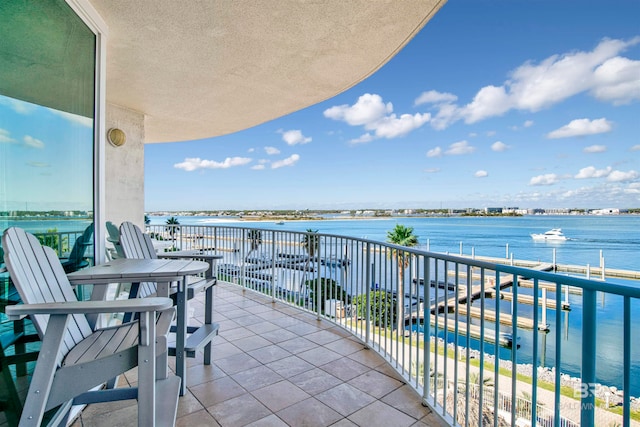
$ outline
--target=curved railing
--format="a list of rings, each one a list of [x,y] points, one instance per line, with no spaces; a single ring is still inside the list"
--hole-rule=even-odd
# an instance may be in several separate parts
[[[601,372],[616,369],[621,375],[617,389],[632,390],[632,367],[638,368],[638,345],[631,342],[631,314],[640,308],[640,289],[631,285],[556,274],[551,264],[540,264],[534,269],[515,266],[513,260],[487,262],[476,257],[456,256],[397,246],[371,240],[326,234],[226,226],[180,226],[150,226],[148,230],[166,250],[185,249],[214,249],[224,256],[218,264],[218,279],[269,295],[273,298],[315,313],[318,318],[335,323],[348,330],[382,355],[421,395],[425,403],[451,425],[488,424],[501,425],[631,425],[639,414],[640,403],[628,393],[596,384]],[[602,337],[599,324],[607,324],[605,341],[620,343],[618,355],[610,355],[599,341]],[[608,301],[609,309],[602,311],[596,296]],[[569,309],[578,313],[569,318]],[[568,370],[577,380],[563,373]]]

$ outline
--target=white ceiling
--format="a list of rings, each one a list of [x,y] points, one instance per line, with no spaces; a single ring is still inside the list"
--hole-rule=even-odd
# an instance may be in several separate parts
[[[107,50],[107,102],[145,113],[145,142],[165,142],[190,140],[222,135],[249,128],[328,99],[359,83],[386,63],[429,21],[446,0],[307,0],[228,0],[177,1],[173,0],[91,0],[109,27]]]

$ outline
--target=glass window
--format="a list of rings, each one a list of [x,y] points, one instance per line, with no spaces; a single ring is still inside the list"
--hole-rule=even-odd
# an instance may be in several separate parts
[[[94,257],[93,233],[94,189],[94,131],[96,36],[63,0],[45,0],[36,2],[14,1],[0,2],[0,136],[0,233],[10,226],[21,227],[34,234],[45,244],[54,248],[63,262],[66,271],[71,271],[92,264]],[[6,273],[0,273],[0,306],[11,292]]]

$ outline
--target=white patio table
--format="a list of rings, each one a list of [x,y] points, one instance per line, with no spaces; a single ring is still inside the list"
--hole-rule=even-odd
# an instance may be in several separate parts
[[[184,284],[187,276],[204,272],[211,268],[208,262],[179,259],[132,259],[121,258],[99,265],[76,271],[67,275],[72,285],[91,284],[128,283],[157,282],[157,296],[168,297],[171,282],[178,282],[178,293],[176,345],[176,373],[182,380],[180,395],[184,395],[186,388],[186,358],[185,349],[187,338],[186,334],[187,328],[186,291]],[[105,293],[99,293],[98,299]]]

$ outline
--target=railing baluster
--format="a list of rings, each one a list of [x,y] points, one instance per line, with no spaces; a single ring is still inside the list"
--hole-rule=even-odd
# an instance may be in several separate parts
[[[562,324],[560,307],[561,307],[561,282],[556,282],[556,325],[555,355],[555,379],[554,402],[554,427],[560,427],[561,417],[560,411],[561,407],[560,402],[561,367],[561,336],[560,329]]]
[[[623,353],[623,388],[624,392],[623,401],[623,427],[629,427],[631,418],[630,413],[630,404],[631,376],[630,372],[631,364],[631,300],[629,296],[624,296],[623,309],[623,340],[624,344]]]
[[[596,333],[596,292],[592,290],[583,290],[582,335],[582,357],[581,378],[582,382],[581,415],[581,426],[588,427],[594,425],[595,403],[595,369]]]
[[[538,361],[538,348],[539,334],[538,330],[539,320],[539,282],[537,278],[534,278],[533,287],[533,333],[532,356],[532,385],[531,402],[532,400],[531,409],[531,421],[532,425],[535,425],[537,418],[537,389],[538,377],[537,373]]]

